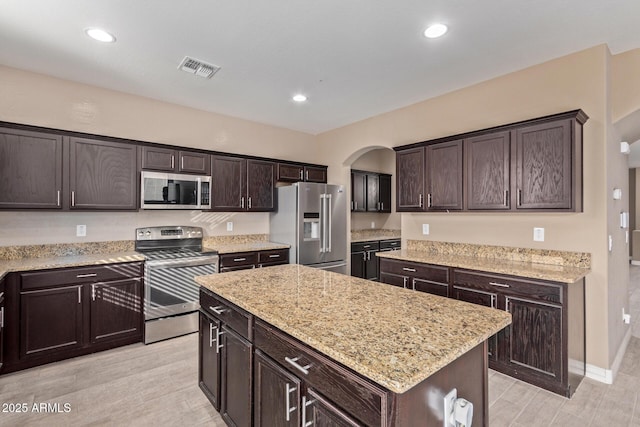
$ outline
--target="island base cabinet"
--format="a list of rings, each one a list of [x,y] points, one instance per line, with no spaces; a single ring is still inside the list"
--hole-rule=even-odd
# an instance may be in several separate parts
[[[312,389],[308,389],[306,396],[303,397],[302,406],[303,418],[302,426],[325,427],[357,427],[361,425],[319,394]]]
[[[200,312],[199,341],[199,387],[212,404],[214,408],[218,411],[220,410],[220,351],[217,342],[218,333],[220,326],[220,322]]]
[[[231,426],[243,427],[251,425],[252,413],[252,344],[223,324],[222,330],[218,337],[222,350],[221,360],[222,370],[221,392],[222,402],[220,413],[227,424]]]
[[[287,371],[257,349],[254,358],[254,427],[296,427],[301,425],[301,380]]]

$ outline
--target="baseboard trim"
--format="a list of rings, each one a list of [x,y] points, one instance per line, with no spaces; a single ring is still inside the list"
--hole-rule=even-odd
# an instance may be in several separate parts
[[[612,384],[618,373],[632,335],[630,327],[628,330],[619,349],[612,365],[611,369],[605,369],[594,365],[586,364],[586,377],[606,384]]]

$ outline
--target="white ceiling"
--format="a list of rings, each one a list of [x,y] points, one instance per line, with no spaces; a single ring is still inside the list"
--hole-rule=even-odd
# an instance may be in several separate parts
[[[640,11],[640,0],[627,0],[218,0],[0,0],[0,64],[210,111],[315,134],[338,127],[541,62],[607,42],[613,54],[640,47],[640,30],[636,24]],[[211,80],[197,78],[176,69],[185,54],[223,67]],[[92,26],[103,27],[118,37],[115,44],[101,44],[88,38],[82,30]],[[448,24],[450,31],[440,39],[427,39],[421,34],[428,24],[438,21]],[[300,91],[310,98],[305,104],[295,104],[290,97]]]

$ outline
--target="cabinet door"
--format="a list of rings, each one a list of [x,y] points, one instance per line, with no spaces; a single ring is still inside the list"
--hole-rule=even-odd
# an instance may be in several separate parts
[[[365,278],[365,262],[366,252],[351,252],[351,276],[361,278]]]
[[[423,211],[425,205],[424,201],[425,191],[425,149],[423,147],[399,151],[396,154],[396,203],[398,212]]]
[[[211,165],[210,156],[207,154],[188,151],[179,151],[178,158],[179,158],[178,167],[178,171],[182,173],[191,173],[205,175],[209,175]]]
[[[381,271],[380,274],[380,282],[383,283],[392,285],[404,288],[406,288],[408,281],[408,277],[406,276],[398,275]]]
[[[379,175],[377,174],[368,173],[366,176],[366,210],[369,212],[378,212],[379,208]]]
[[[82,285],[55,288],[20,292],[20,357],[43,356],[49,353],[82,347],[83,341],[83,308]]]
[[[211,200],[211,206],[212,210],[227,211],[242,211],[246,210],[246,160],[241,158],[222,156],[211,156],[212,164],[211,169],[212,177]]]
[[[70,209],[125,210],[136,210],[138,203],[138,186],[136,160],[137,147],[131,144],[118,143],[71,137],[70,144],[69,183],[71,194]]]
[[[177,154],[176,150],[165,148],[149,146],[141,146],[142,165],[142,169],[147,170],[151,170],[172,172],[176,171],[176,161]]]
[[[572,209],[572,162],[573,142],[571,126],[571,120],[564,120],[521,128],[516,131],[516,201],[518,209]]]
[[[199,341],[199,367],[198,376],[199,386],[216,410],[220,410],[221,363],[220,350],[217,341],[219,334],[220,322],[200,312]]]
[[[448,297],[448,284],[444,283],[437,282],[416,277],[412,279],[412,285],[413,289],[420,292],[424,292],[445,297]]]
[[[391,213],[391,175],[385,174],[380,174],[378,178],[378,182],[379,186],[378,191],[379,204],[378,211],[385,213]]]
[[[451,298],[458,300],[493,308],[497,308],[497,294],[489,292],[473,289],[457,286],[453,286]],[[502,331],[488,339],[488,356],[489,360],[498,360],[498,337],[504,336]]]
[[[367,209],[367,174],[360,172],[351,172],[352,198],[352,203],[351,208],[352,212],[365,212]]]
[[[463,206],[462,192],[463,182],[463,162],[462,151],[463,147],[462,140],[448,142],[426,146],[427,172],[427,186],[428,190],[427,199],[427,210],[461,210]]]
[[[251,425],[252,393],[251,381],[252,377],[252,345],[231,329],[223,325],[221,338],[222,344],[222,371],[221,392],[222,400],[221,415],[227,424],[233,426],[247,426]]]
[[[375,255],[377,251],[368,251],[365,253],[366,259],[364,269],[364,278],[370,280],[378,280],[379,274],[379,258]]]
[[[300,425],[301,409],[301,381],[260,352],[256,350],[254,361],[254,427],[294,427]]]
[[[136,336],[142,337],[142,323],[141,278],[91,284],[91,295],[90,326],[92,344]]]
[[[467,194],[467,209],[472,210],[510,210],[509,188],[510,184],[510,132],[501,132],[499,133],[480,136],[466,140],[465,145],[467,164]]]
[[[4,340],[5,320],[6,316],[5,309],[4,286],[0,280],[0,368],[2,367],[4,360]]]
[[[303,409],[302,426],[327,427],[343,427],[358,426],[362,425],[323,397],[313,389],[308,389],[306,394],[303,398],[302,404]]]
[[[276,208],[276,194],[275,190],[276,164],[272,162],[261,161],[257,160],[247,160],[247,211],[274,211]]]
[[[278,163],[277,180],[285,182],[295,182],[304,181],[304,167],[297,165],[282,163]]]
[[[308,182],[327,183],[327,168],[323,167],[305,166],[304,171],[305,181]]]
[[[562,356],[563,352],[562,343],[562,307],[555,305],[514,297],[505,297],[505,309],[512,314],[512,324],[507,329],[505,344],[505,353],[506,361],[518,366],[519,369],[524,370],[534,375],[548,379],[552,378],[558,381],[563,381]]]
[[[0,208],[35,208],[58,209],[62,207],[61,199],[62,185],[62,167],[63,163],[62,150],[62,136],[57,135],[0,128]]]

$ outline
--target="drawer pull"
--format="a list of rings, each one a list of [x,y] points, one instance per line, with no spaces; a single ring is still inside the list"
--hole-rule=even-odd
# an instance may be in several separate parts
[[[234,258],[233,261],[236,262],[246,261],[246,258]]]
[[[302,403],[302,426],[305,427],[309,427],[313,425],[314,421],[312,420],[308,422],[306,420],[306,408],[311,405],[316,401],[314,400],[307,400],[306,396],[303,396]]]
[[[367,248],[371,247],[371,245],[364,245],[363,248]]]
[[[489,282],[490,285],[506,288],[510,288],[510,285],[506,284],[499,283],[495,282]]]
[[[220,315],[227,311],[224,307],[220,305],[215,307],[209,306],[209,309],[216,314]]]
[[[279,254],[275,254],[273,255],[269,255],[269,258],[279,258],[280,256]]]
[[[309,371],[308,369],[312,366],[311,364],[305,365],[307,366],[302,366],[296,362],[301,358],[299,357],[294,358],[286,357],[285,356],[285,361],[298,370],[303,373],[303,374],[308,375]]]
[[[97,277],[97,273],[89,273],[87,274],[77,274],[76,277],[78,278],[82,278]]]
[[[416,272],[416,269],[412,268],[403,267],[403,271],[412,272]]]
[[[286,421],[290,421],[290,414],[296,410],[298,408],[294,406],[292,407],[291,408],[290,398],[290,394],[298,389],[295,387],[292,388],[289,383],[285,383],[285,396],[286,404],[285,409]]]

